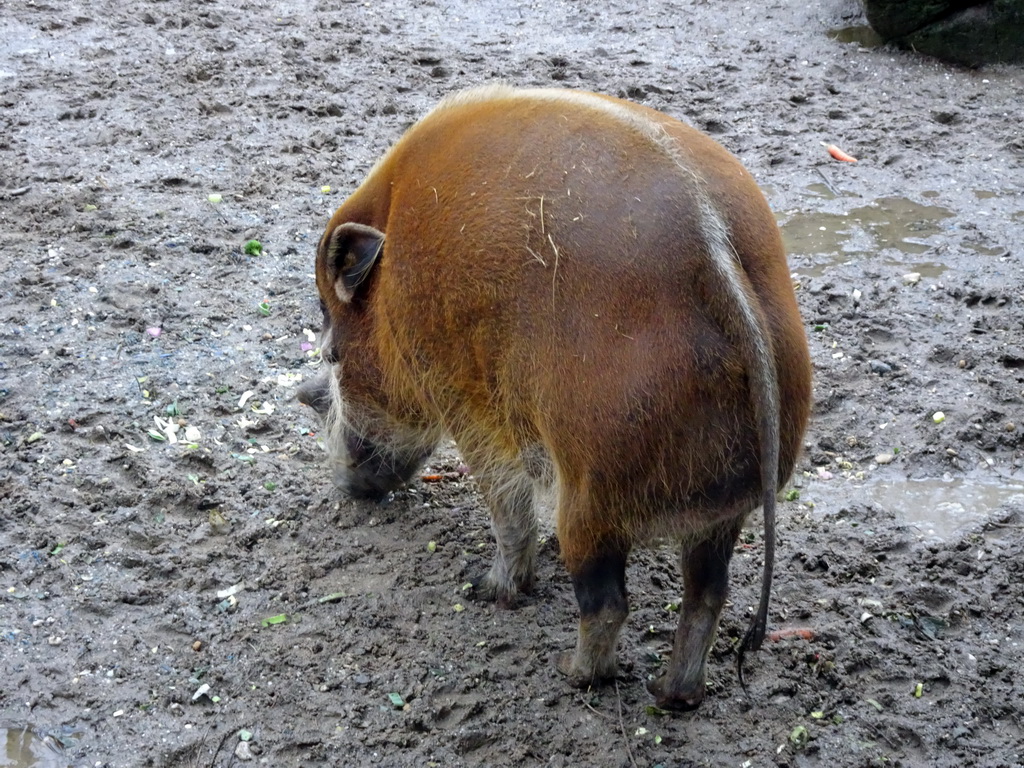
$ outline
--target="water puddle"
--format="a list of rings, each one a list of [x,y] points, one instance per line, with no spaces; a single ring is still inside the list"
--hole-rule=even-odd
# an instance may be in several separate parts
[[[994,247],[990,246],[986,246],[968,241],[961,243],[967,248],[983,256],[1002,256],[1010,254],[1007,248],[999,246]]]
[[[41,736],[28,729],[14,729],[0,728],[0,768],[69,768],[69,764],[58,741],[50,736]]]
[[[857,25],[829,30],[827,34],[833,39],[841,43],[855,43],[865,48],[871,48],[880,46],[885,42],[883,38],[868,25]]]
[[[950,479],[936,479],[880,480],[866,484],[855,492],[861,502],[873,504],[895,514],[898,520],[915,528],[926,538],[944,540],[951,539],[990,520],[993,515],[1013,501],[1024,504],[1024,484],[1009,483],[993,479]]]
[[[793,212],[780,216],[783,239],[790,256],[807,257],[803,266],[795,268],[798,273],[810,276],[821,276],[828,268],[851,262],[858,256],[871,255],[889,247],[909,256],[921,255],[936,247],[932,239],[946,230],[944,221],[954,216],[953,212],[943,207],[921,204],[905,198],[888,197],[878,199],[867,205],[854,208],[847,213]],[[914,271],[935,275],[946,269],[943,265],[932,262],[915,263],[900,261],[900,265]],[[813,184],[807,188],[815,196],[831,200],[835,197],[825,185]]]

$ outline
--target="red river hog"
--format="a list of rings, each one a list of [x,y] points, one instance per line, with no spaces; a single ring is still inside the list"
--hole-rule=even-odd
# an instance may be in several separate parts
[[[509,604],[533,586],[538,534],[533,495],[544,485],[555,490],[557,539],[580,609],[577,645],[556,663],[573,684],[587,687],[615,676],[617,638],[628,612],[624,567],[632,547],[667,538],[680,546],[684,592],[671,658],[664,674],[647,685],[661,708],[691,709],[705,696],[706,658],[725,602],[730,558],[746,516],[760,504],[765,520],[764,572],[759,606],[738,652],[759,648],[765,633],[774,555],[776,495],[794,467],[811,404],[810,358],[778,227],[757,185],[737,160],[707,136],[658,111],[610,97],[561,89],[518,89],[496,84],[453,94],[407,131],[331,218],[317,250],[316,281],[325,316],[323,358],[331,366],[329,381],[306,390],[303,397],[327,414],[327,437],[340,485],[356,497],[381,498],[408,481],[443,438],[454,438],[489,505],[498,552],[475,589],[486,598]]]

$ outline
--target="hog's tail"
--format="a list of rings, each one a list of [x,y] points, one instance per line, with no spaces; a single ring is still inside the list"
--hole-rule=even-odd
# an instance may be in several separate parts
[[[775,525],[779,470],[780,416],[779,392],[773,348],[762,308],[731,244],[726,223],[708,199],[703,206],[703,221],[711,263],[717,277],[716,281],[727,294],[722,320],[729,333],[734,336],[744,358],[750,384],[750,394],[758,427],[764,532],[764,563],[760,597],[757,610],[739,646],[737,656],[737,671],[741,686],[745,687],[743,675],[743,662],[746,650],[759,650],[765,638],[774,566],[776,535]]]

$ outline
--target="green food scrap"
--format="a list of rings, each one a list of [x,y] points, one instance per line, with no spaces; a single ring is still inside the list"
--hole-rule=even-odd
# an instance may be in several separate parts
[[[261,255],[263,251],[263,247],[260,241],[255,239],[251,239],[246,242],[244,246],[244,253],[248,255],[257,256]]]
[[[215,531],[219,531],[229,526],[229,521],[218,508],[210,508],[208,516],[209,524]]]
[[[262,620],[261,625],[264,627],[268,627],[272,625],[282,624],[287,622],[288,618],[286,614],[279,614],[274,616],[269,617]]]
[[[803,747],[809,741],[809,733],[806,727],[801,725],[794,728],[789,735],[789,740],[795,747]]]

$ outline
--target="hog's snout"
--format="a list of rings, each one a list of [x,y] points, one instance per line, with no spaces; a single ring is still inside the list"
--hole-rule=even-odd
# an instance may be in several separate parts
[[[431,452],[414,451],[406,454],[388,449],[363,436],[348,432],[345,436],[345,444],[348,460],[336,481],[352,497],[365,500],[380,501],[386,498],[388,494],[402,487],[412,478]]]

